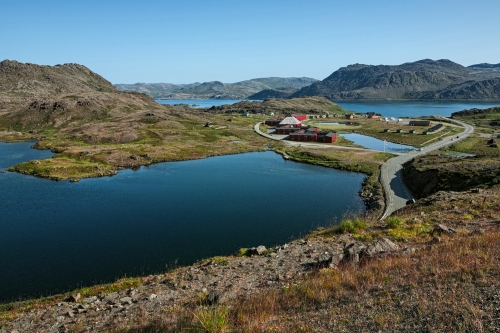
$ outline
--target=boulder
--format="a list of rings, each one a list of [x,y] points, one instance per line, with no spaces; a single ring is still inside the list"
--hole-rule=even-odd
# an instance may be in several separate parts
[[[386,253],[395,252],[399,250],[399,246],[394,243],[390,240],[386,238],[384,238],[379,240],[374,244],[369,246],[363,251],[362,256],[366,256],[371,257],[381,254]]]
[[[76,294],[72,294],[67,300],[67,301],[72,302],[76,302],[81,298],[81,294],[79,293],[74,293]]]
[[[261,245],[262,246],[258,246],[256,249],[256,253],[259,255],[260,255],[264,254],[267,250],[265,246]]]
[[[342,259],[342,263],[349,263],[353,265],[355,265],[359,263],[360,255],[367,247],[362,243],[351,243],[344,248],[344,256]]]
[[[205,300],[208,305],[213,305],[218,303],[220,298],[220,294],[217,291],[213,290],[211,291],[210,291]]]

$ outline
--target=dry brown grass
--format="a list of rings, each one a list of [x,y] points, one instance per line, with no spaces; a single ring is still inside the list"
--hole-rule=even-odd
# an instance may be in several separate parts
[[[500,231],[495,227],[483,234],[463,235],[444,239],[441,243],[424,247],[415,254],[406,256],[400,255],[365,262],[359,267],[344,266],[337,269],[324,269],[313,272],[301,280],[294,281],[283,288],[266,288],[230,304],[226,331],[237,332],[329,332],[338,331],[359,332],[388,331],[471,332],[486,332],[496,325],[500,312],[498,306],[500,279]],[[205,331],[196,325],[195,309],[191,314],[184,312],[179,317],[182,323],[192,323],[182,328],[179,322],[167,323],[160,318],[146,327],[126,330],[129,332],[175,332]],[[490,302],[497,298],[497,306]]]

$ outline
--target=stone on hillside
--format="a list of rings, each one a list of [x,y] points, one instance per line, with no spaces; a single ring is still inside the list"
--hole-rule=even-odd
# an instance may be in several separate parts
[[[329,266],[331,268],[336,268],[340,263],[344,257],[344,254],[342,253],[339,253],[332,255],[331,260]]]
[[[97,301],[97,297],[95,296],[91,296],[93,297],[84,298],[82,301],[82,303],[86,304],[95,303]]]
[[[354,264],[354,265],[359,263],[360,255],[367,247],[364,244],[360,243],[352,243],[348,245],[347,245],[344,250],[344,256],[342,260],[342,262],[347,263]]]
[[[256,250],[258,255],[262,255],[263,253],[267,251],[266,247],[261,245],[262,246],[258,246]]]
[[[320,268],[324,268],[329,266],[331,262],[332,258],[332,255],[327,252],[323,252],[325,253],[321,253],[318,257],[316,265],[317,266]]]
[[[363,251],[363,255],[368,255],[366,256],[371,257],[382,253],[386,253],[398,251],[399,249],[398,245],[397,245],[390,240],[386,238],[384,238],[379,240],[374,244],[369,246]]]
[[[120,298],[120,302],[123,304],[132,304],[132,298],[130,297],[122,297],[124,298]]]
[[[72,294],[68,299],[69,302],[76,302],[81,298],[81,294],[79,293],[74,293],[76,294]]]
[[[264,254],[267,250],[265,246],[261,245],[256,248],[254,247],[250,248],[249,253],[253,255],[254,254],[260,255]]]
[[[220,294],[217,291],[213,290],[211,291],[210,291],[206,298],[206,302],[208,305],[212,305],[217,304],[220,298]]]
[[[433,231],[439,234],[444,234],[442,233],[448,234],[452,234],[456,233],[456,230],[450,227],[448,227],[442,224],[438,224],[434,226]]]

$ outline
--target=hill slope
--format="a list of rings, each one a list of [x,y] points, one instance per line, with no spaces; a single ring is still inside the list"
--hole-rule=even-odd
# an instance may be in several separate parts
[[[426,59],[418,61],[395,66],[381,65],[376,66],[359,64],[351,65],[341,68],[322,81],[319,81],[301,89],[290,97],[311,96],[323,96],[332,100],[381,99],[497,99],[497,91],[500,87],[500,83],[494,79],[500,77],[500,71],[468,68],[448,60],[435,60]]]
[[[84,123],[92,119],[98,119],[146,107],[160,107],[157,103],[145,94],[135,93],[125,93],[118,90],[108,81],[84,66],[76,64],[68,64],[52,66],[44,66],[20,63],[16,61],[5,60],[0,63],[0,117],[0,126],[18,130],[29,130],[51,126],[59,127],[70,122],[79,123]]]
[[[157,99],[245,99],[254,94],[266,89],[274,89],[287,87],[298,89],[309,85],[318,80],[304,77],[298,78],[290,77],[292,78],[268,77],[270,78],[259,78],[233,83],[223,83],[219,81],[215,81],[199,83],[185,84],[154,83],[116,84],[116,88],[122,91],[136,91],[146,93],[151,97]]]

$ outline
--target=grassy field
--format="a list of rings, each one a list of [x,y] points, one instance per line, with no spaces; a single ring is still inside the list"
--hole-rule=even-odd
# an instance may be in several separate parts
[[[112,175],[119,168],[133,168],[158,162],[196,159],[205,157],[265,150],[267,140],[253,133],[253,124],[266,118],[260,116],[245,117],[238,115],[214,115],[195,112],[194,114],[188,113],[177,116],[170,121],[157,122],[142,124],[133,130],[138,134],[128,142],[119,142],[126,134],[126,124],[99,124],[88,130],[89,135],[65,131],[55,131],[48,127],[37,132],[39,138],[38,147],[44,149],[50,149],[58,154],[47,160],[26,162],[11,168],[10,170],[45,178],[61,180],[68,179],[78,180],[82,178]],[[211,122],[213,126],[205,127],[206,122]]]
[[[322,125],[314,119],[314,123],[321,129],[330,130],[334,130],[340,133],[357,133],[374,137],[378,139],[385,140],[396,143],[417,147],[421,147],[433,139],[438,140],[443,136],[455,135],[457,133],[462,131],[460,127],[445,123],[446,128],[434,134],[423,135],[422,132],[429,128],[425,127],[411,126],[396,122],[387,123],[378,119],[371,119],[359,117],[352,120],[340,119],[338,121],[341,125]],[[414,134],[409,134],[409,130],[415,130],[418,132]],[[399,129],[403,130],[403,133],[395,133]],[[391,132],[384,132],[385,129],[389,129]]]
[[[459,141],[447,147],[444,151],[451,152],[459,152],[471,154],[482,157],[487,157],[500,158],[500,147],[494,147],[487,143],[490,139],[482,137],[474,136],[468,138],[464,140]],[[498,141],[500,142],[500,138]]]
[[[480,132],[496,134],[500,134],[500,107],[491,108],[482,110],[477,110],[477,112],[471,110],[469,111],[464,111],[453,114],[453,118],[469,123],[475,126],[477,132]]]

